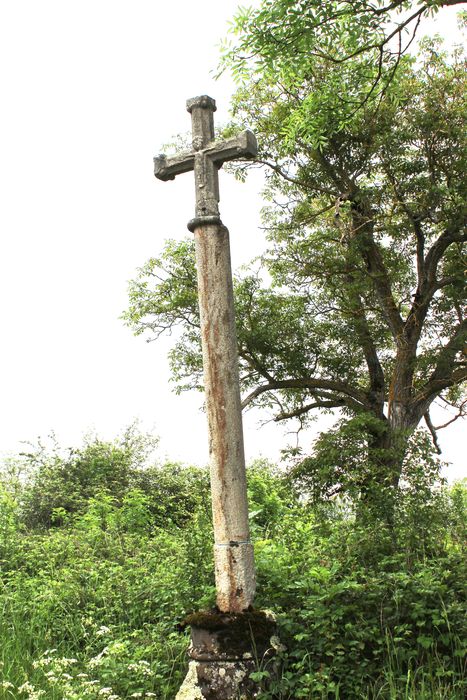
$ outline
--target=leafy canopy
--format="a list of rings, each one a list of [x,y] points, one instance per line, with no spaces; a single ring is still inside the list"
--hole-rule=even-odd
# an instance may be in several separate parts
[[[239,84],[244,85],[251,80],[272,84],[279,83],[282,90],[294,94],[312,77],[321,83],[318,90],[311,94],[302,93],[303,105],[309,120],[314,121],[318,132],[327,133],[344,124],[346,120],[367,104],[376,104],[383,98],[389,85],[396,74],[401,60],[412,46],[424,18],[436,15],[441,7],[465,4],[460,0],[423,0],[416,2],[409,0],[353,0],[345,2],[330,0],[264,0],[258,8],[240,7],[231,25],[231,32],[236,39],[224,41],[220,68],[230,70]],[[328,123],[329,113],[324,119],[313,106],[323,106],[327,100],[332,113],[332,124]],[[336,88],[334,94],[326,88]]]
[[[254,403],[274,407],[276,420],[297,417],[303,422],[316,411],[339,409],[345,420],[358,418],[363,443],[381,476],[397,486],[408,438],[424,416],[435,437],[436,433],[428,412],[435,398],[462,410],[462,387],[466,376],[465,263],[466,217],[465,57],[459,47],[447,55],[439,39],[422,41],[417,58],[408,54],[401,42],[406,26],[415,31],[421,15],[438,10],[439,3],[417,3],[408,24],[403,19],[411,3],[347,3],[271,0],[256,10],[241,11],[234,24],[238,42],[224,52],[224,65],[232,69],[240,84],[232,105],[231,132],[246,123],[255,130],[261,148],[256,163],[235,166],[241,177],[252,167],[265,167],[267,208],[263,211],[269,244],[259,264],[235,279],[238,344],[245,406]],[[152,338],[177,327],[176,343],[170,357],[178,389],[201,387],[201,367],[195,273],[191,241],[169,242],[160,256],[149,261],[130,285],[130,304],[124,318],[137,334],[148,330]]]

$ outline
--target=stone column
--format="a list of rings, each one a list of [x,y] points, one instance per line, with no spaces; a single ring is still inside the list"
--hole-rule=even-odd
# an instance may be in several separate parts
[[[220,611],[240,612],[252,606],[255,589],[255,579],[253,549],[249,536],[248,508],[238,367],[237,346],[228,230],[222,225],[198,226],[194,231],[195,239],[205,387],[210,446],[212,504],[215,543],[214,547],[217,605]]]

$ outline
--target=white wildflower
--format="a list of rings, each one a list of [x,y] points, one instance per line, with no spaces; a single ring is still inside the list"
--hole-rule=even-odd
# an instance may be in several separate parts
[[[148,676],[152,675],[152,673],[149,662],[145,660],[141,660],[134,663],[130,663],[127,668],[131,671],[137,672],[144,676]]]
[[[109,633],[110,632],[110,628],[104,625],[103,625],[96,631],[96,635],[98,636],[102,636]]]
[[[19,693],[24,693],[28,692],[29,693],[34,691],[35,689],[33,685],[28,682],[26,682],[17,688]]]
[[[26,682],[19,687],[18,688],[18,692],[22,694],[23,693],[27,693],[28,700],[39,700],[40,697],[45,694],[45,690],[36,690],[34,686],[30,682]]]
[[[57,661],[60,665],[65,666],[75,664],[79,662],[76,658],[72,658],[62,657],[64,658],[57,659]]]
[[[106,655],[108,651],[108,647],[104,647],[104,649],[98,654],[94,657],[89,660],[88,665],[88,666],[92,668],[100,664],[103,657],[104,656]]]

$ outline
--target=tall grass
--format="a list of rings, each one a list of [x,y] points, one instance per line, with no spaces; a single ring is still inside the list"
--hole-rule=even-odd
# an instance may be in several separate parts
[[[26,530],[11,504],[0,513],[0,700],[123,700],[127,698],[174,699],[186,671],[187,635],[176,628],[187,612],[212,606],[214,598],[211,530],[208,503],[201,502],[180,524],[153,518],[144,495],[135,490],[121,503],[104,493],[88,500],[86,508],[64,524],[44,531]],[[455,513],[445,503],[439,512],[438,525],[431,528],[429,547],[422,543],[420,555],[415,549],[387,552],[385,542],[379,551],[378,533],[358,530],[347,511],[336,509],[328,516],[293,499],[279,479],[266,470],[250,473],[251,528],[255,538],[258,579],[257,606],[272,608],[277,614],[281,641],[286,648],[279,653],[281,672],[268,678],[271,667],[259,659],[257,673],[264,679],[261,700],[460,700],[466,696],[465,651],[465,571]]]

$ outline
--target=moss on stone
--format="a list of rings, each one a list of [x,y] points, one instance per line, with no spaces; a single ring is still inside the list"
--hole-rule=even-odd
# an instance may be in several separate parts
[[[266,649],[270,647],[270,639],[276,632],[276,622],[270,615],[264,611],[249,610],[241,613],[223,613],[216,609],[208,611],[201,611],[188,615],[181,624],[181,628],[190,627],[205,630],[215,636],[221,652],[229,652],[241,655],[245,653],[249,653],[262,655]]]

